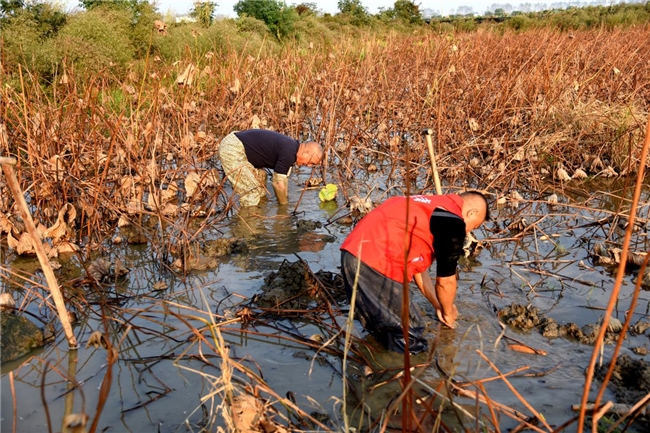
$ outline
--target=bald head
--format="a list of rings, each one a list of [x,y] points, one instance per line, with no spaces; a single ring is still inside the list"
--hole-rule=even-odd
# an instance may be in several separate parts
[[[466,232],[468,233],[477,228],[485,221],[489,221],[490,217],[488,203],[486,197],[481,193],[477,191],[469,191],[459,194],[463,201],[462,215],[466,225]]]
[[[323,158],[323,152],[322,148],[320,144],[315,142],[306,142],[300,144],[298,152],[296,156],[296,164],[302,166],[311,166],[315,165],[320,164]]]

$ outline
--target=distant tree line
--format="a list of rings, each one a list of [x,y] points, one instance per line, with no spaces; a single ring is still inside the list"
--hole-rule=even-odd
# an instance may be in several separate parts
[[[68,14],[51,2],[22,0],[0,0],[1,56],[3,71],[12,74],[20,64],[42,81],[51,82],[65,70],[74,67],[77,72],[91,73],[102,70],[124,71],[133,60],[143,60],[151,55],[161,59],[177,60],[190,48],[199,52],[239,49],[253,51],[263,46],[271,50],[286,43],[301,44],[316,40],[325,47],[334,40],[347,35],[358,36],[360,31],[381,32],[403,31],[411,34],[416,30],[443,32],[473,31],[482,26],[499,31],[524,31],[531,28],[550,27],[563,31],[636,25],[650,23],[650,0],[643,3],[622,3],[606,6],[599,0],[584,7],[584,2],[551,3],[554,8],[534,12],[532,3],[524,3],[519,11],[508,4],[493,4],[489,11],[480,16],[460,13],[444,17],[436,14],[412,0],[396,0],[391,8],[384,8],[372,15],[360,0],[337,0],[338,14],[322,13],[312,1],[289,6],[283,0],[240,0],[233,6],[238,18],[214,19],[218,4],[213,1],[195,1],[190,12],[192,22],[176,22],[173,17],[164,17],[149,0],[80,0],[81,11]],[[153,31],[155,20],[167,22],[168,30],[164,35]]]

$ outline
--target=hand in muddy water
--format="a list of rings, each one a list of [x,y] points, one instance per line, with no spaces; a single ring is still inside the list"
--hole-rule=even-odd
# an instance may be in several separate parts
[[[457,306],[456,308],[455,304],[452,306],[452,310],[450,314],[444,314],[442,309],[437,309],[436,312],[438,318],[443,324],[451,329],[455,329],[456,325],[456,321],[458,316]]]

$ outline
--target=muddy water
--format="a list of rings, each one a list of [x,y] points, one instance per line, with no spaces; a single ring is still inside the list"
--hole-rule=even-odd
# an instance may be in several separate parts
[[[199,311],[208,309],[226,317],[246,299],[260,293],[265,277],[279,268],[284,261],[294,262],[300,257],[314,271],[338,272],[339,246],[351,226],[326,223],[338,206],[319,202],[317,189],[306,190],[301,198],[299,185],[293,184],[288,208],[279,207],[270,199],[252,211],[232,216],[219,230],[245,240],[249,252],[220,257],[216,268],[194,272],[184,279],[169,272],[159,263],[157,254],[145,247],[119,246],[111,253],[122,258],[130,271],[126,279],[106,288],[105,294],[86,293],[87,298],[98,299],[87,319],[74,326],[80,349],[70,352],[60,331],[55,342],[19,361],[2,365],[2,431],[47,432],[47,417],[41,395],[42,391],[53,431],[59,431],[64,414],[75,412],[95,413],[101,385],[107,371],[106,350],[85,346],[93,330],[110,329],[114,344],[120,343],[119,361],[113,366],[110,393],[98,425],[101,430],[130,432],[199,430],[202,416],[201,397],[210,393],[209,378],[220,377],[218,358],[210,358],[213,365],[178,356],[200,352],[191,339],[192,333],[177,315],[207,316]],[[496,311],[515,303],[539,308],[539,313],[562,324],[573,323],[580,327],[597,322],[607,304],[615,278],[605,267],[594,265],[589,255],[595,242],[608,238],[620,242],[624,233],[616,224],[583,227],[610,214],[564,206],[570,199],[560,196],[560,204],[552,207],[543,202],[522,202],[517,208],[506,206],[493,211],[494,221],[474,233],[478,239],[492,239],[475,257],[462,260],[457,303],[460,315],[458,330],[439,330],[432,309],[422,297],[412,292],[432,320],[428,337],[436,343],[437,366],[426,367],[420,377],[424,385],[434,386],[441,380],[441,370],[461,381],[492,377],[496,373],[477,352],[481,352],[503,373],[528,366],[524,373],[552,371],[546,375],[509,377],[511,384],[552,425],[560,425],[575,415],[570,406],[580,402],[584,385],[584,372],[592,353],[592,346],[562,337],[546,338],[536,329],[526,331],[500,326]],[[281,397],[291,391],[305,411],[328,415],[333,430],[343,430],[341,359],[314,351],[282,338],[284,328],[308,337],[322,331],[310,320],[282,319],[268,327],[256,324],[255,333],[239,333],[234,325],[224,333],[233,356],[263,375],[270,387]],[[347,373],[356,392],[376,414],[393,400],[398,393],[395,383],[368,389],[387,377],[363,379],[361,372],[352,368]],[[500,403],[530,413],[501,380],[484,383],[490,397]],[[634,286],[633,276],[627,274],[615,315],[623,321]],[[650,362],[650,356],[632,354],[630,347],[650,346],[647,335],[629,335],[622,352]],[[375,360],[377,369],[401,366],[402,357],[377,349]],[[536,229],[515,240],[516,232],[506,231],[504,226],[523,217],[529,224],[536,221]],[[632,323],[649,320],[650,292],[643,291]],[[506,347],[506,336],[548,353],[544,356],[517,352]],[[12,270],[33,268],[33,261],[13,258],[11,252],[3,252],[4,266]],[[634,234],[634,250],[647,251],[646,233],[644,229]],[[617,205],[606,198],[589,203],[595,209],[612,210]],[[295,228],[299,220],[320,221],[322,226],[303,231]],[[110,298],[104,306],[111,320],[102,323],[99,299]],[[354,423],[360,423],[352,408],[358,401],[350,397],[348,413]],[[501,429],[514,427],[517,423],[501,416]],[[46,311],[36,300],[28,309],[36,314]],[[74,377],[81,386],[72,392],[66,377]],[[602,355],[606,364],[614,346],[607,345]],[[13,290],[20,304],[21,292],[3,282],[6,290]],[[62,272],[73,273],[74,264],[64,264]],[[474,413],[471,400],[457,399]],[[297,175],[297,182],[304,182],[308,172]],[[168,288],[153,290],[161,280]],[[412,362],[424,362],[427,358],[419,355]],[[359,327],[358,334],[372,344]],[[205,404],[209,411],[213,403],[209,399]],[[299,199],[298,213],[292,214]],[[610,390],[604,398],[614,398]]]

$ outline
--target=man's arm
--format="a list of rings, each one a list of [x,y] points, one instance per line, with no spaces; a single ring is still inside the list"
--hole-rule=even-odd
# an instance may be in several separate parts
[[[438,319],[450,328],[454,328],[458,313],[454,301],[457,289],[457,282],[456,273],[458,260],[462,253],[463,242],[466,234],[466,225],[462,218],[445,210],[438,208],[433,213],[430,220],[430,230],[434,237],[433,244],[437,265],[435,289],[436,297],[442,309],[437,310]]]
[[[415,283],[427,300],[433,305],[436,310],[438,319],[444,324],[450,328],[454,328],[458,313],[454,302],[456,291],[456,276],[436,278],[435,288],[430,276],[427,272],[423,272],[414,276]]]
[[[414,275],[414,279],[417,286],[422,293],[429,302],[433,305],[436,310],[440,310],[441,306],[437,298],[434,286],[432,280],[427,272],[424,272]]]
[[[437,277],[436,279],[435,290],[436,296],[441,308],[437,310],[437,315],[440,321],[448,327],[453,329],[458,316],[458,312],[454,302],[457,289],[457,285],[456,274],[448,277]]]
[[[273,173],[272,180],[272,185],[277,199],[279,204],[283,205],[288,203],[288,176],[283,174]]]

